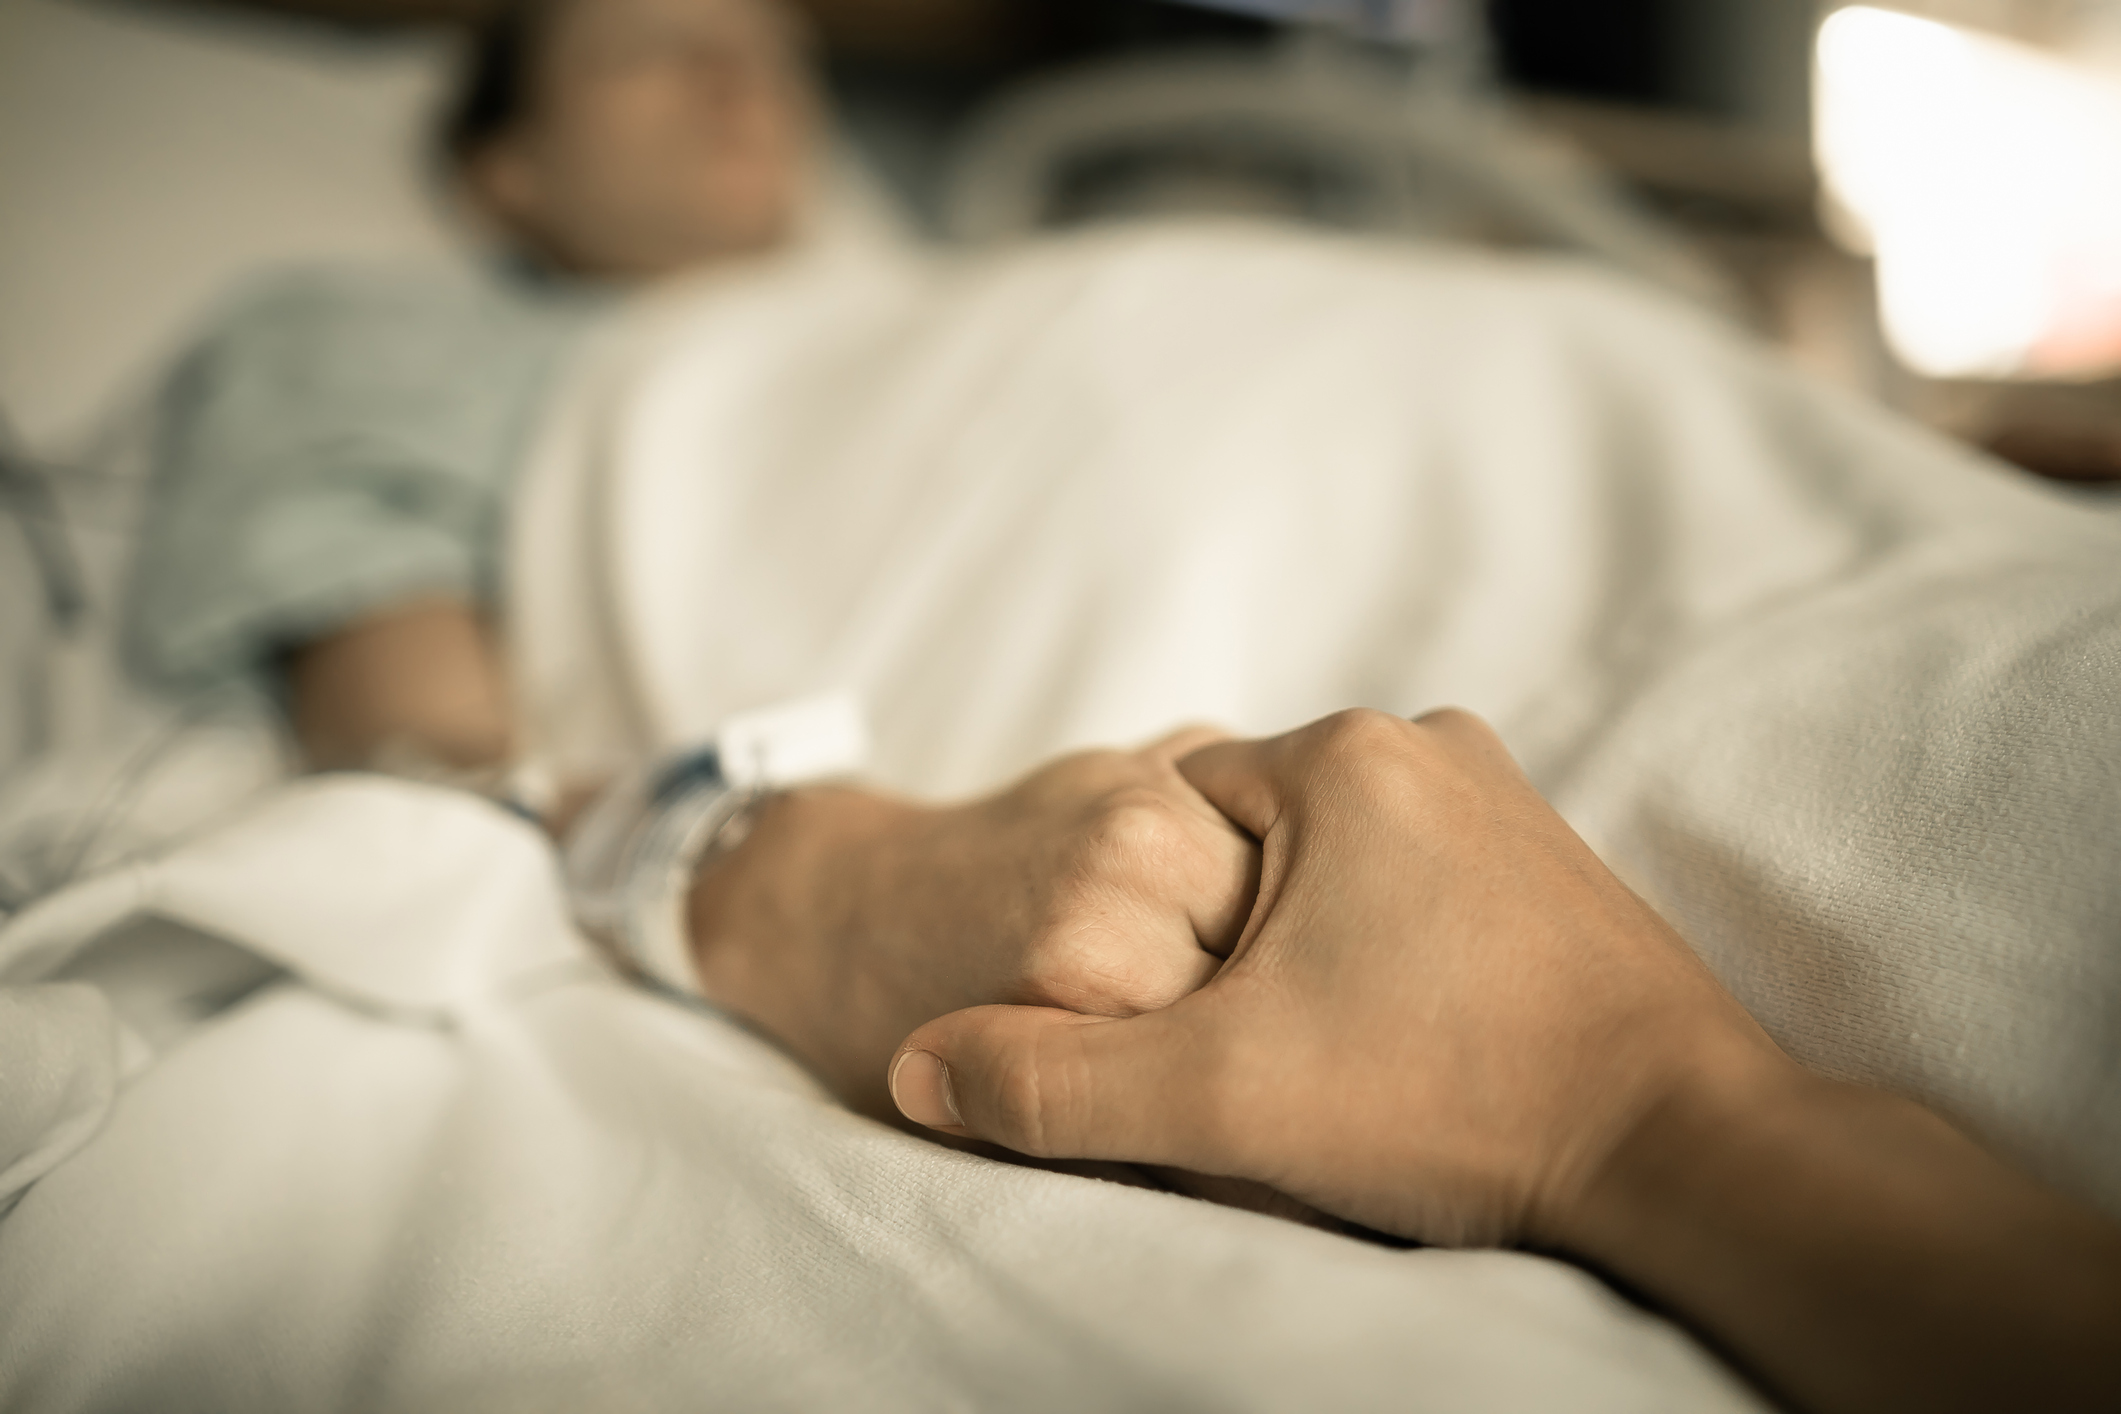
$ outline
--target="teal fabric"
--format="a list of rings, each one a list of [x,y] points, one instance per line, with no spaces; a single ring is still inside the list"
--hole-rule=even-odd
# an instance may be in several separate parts
[[[196,686],[253,673],[279,649],[309,641],[394,602],[434,594],[488,602],[495,592],[509,483],[546,391],[576,337],[608,300],[600,291],[511,271],[375,269],[294,270],[256,282],[231,300],[162,390],[157,463],[131,595],[128,640],[136,666],[153,679]]]

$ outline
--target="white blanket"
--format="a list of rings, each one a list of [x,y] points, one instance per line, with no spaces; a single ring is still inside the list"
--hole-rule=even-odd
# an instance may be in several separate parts
[[[532,830],[489,806],[435,790],[349,777],[292,786],[261,810],[162,861],[54,899],[0,935],[0,982],[27,974],[138,910],[247,947],[296,969],[167,1052],[124,1091],[100,1136],[33,1187],[0,1228],[0,1404],[10,1409],[359,1410],[1544,1408],[1743,1409],[1750,1401],[1682,1337],[1565,1267],[1525,1256],[1395,1252],[1181,1198],[976,1160],[848,1115],[761,1041],[609,979],[584,955],[563,923],[548,854]]]
[[[1595,845],[1672,916],[1803,1059],[1924,1094],[2078,1191],[2121,1208],[2121,948],[2114,847],[2121,810],[2121,647],[2115,523],[1808,385],[1710,324],[1571,269],[1226,228],[1098,236],[953,270],[848,255],[703,283],[644,313],[581,372],[536,458],[517,533],[514,642],[538,739],[561,762],[600,764],[701,735],[726,713],[832,687],[869,702],[884,781],[929,794],[979,789],[1072,744],[1139,738],[1191,717],[1266,732],[1357,702],[1410,712],[1451,700],[1485,711]],[[427,790],[351,779],[303,784],[161,862],[57,896],[0,934],[0,985],[43,981],[119,919],[147,912],[266,955],[291,973],[146,1063],[84,1146],[78,1116],[112,1088],[117,1021],[36,1181],[0,1228],[0,1405],[108,1408],[1743,1408],[1752,1398],[1691,1342],[1563,1265],[1514,1254],[1397,1253],[1179,1199],[959,1156],[838,1112],[774,1052],[724,1023],[624,989],[586,964],[562,920],[543,848],[500,812]],[[49,988],[31,1000],[60,1019],[78,994]]]
[[[1230,226],[1139,230],[1056,243],[967,271],[852,259],[691,294],[640,320],[556,422],[523,519],[517,654],[537,728],[558,759],[584,764],[698,738],[727,713],[826,688],[848,689],[871,706],[883,780],[922,793],[980,790],[1070,746],[1139,740],[1191,719],[1271,733],[1350,704],[1410,713],[1451,702],[1487,713],[1544,788],[1615,867],[1666,911],[1785,1045],[1811,1065],[1907,1090],[1959,1116],[2054,1179],[2121,1212],[2121,545],[2113,510],[2074,501],[1805,379],[1722,326],[1583,269]]]

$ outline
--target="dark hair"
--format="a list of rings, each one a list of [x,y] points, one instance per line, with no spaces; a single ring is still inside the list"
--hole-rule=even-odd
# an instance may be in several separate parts
[[[500,0],[471,34],[454,97],[443,112],[436,140],[437,154],[447,168],[460,167],[527,117],[533,105],[537,68],[564,0]]]

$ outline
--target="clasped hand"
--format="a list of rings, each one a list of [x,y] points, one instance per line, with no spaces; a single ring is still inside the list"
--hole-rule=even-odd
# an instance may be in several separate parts
[[[1611,873],[1536,792],[1486,724],[1457,711],[1413,721],[1350,711],[1272,741],[1207,744],[1177,762],[1183,777],[1264,849],[1260,885],[1237,943],[1210,981],[1170,1006],[1127,1019],[1050,1008],[990,1005],[934,1020],[911,1035],[894,1064],[893,1088],[903,1112],[931,1126],[1041,1156],[1129,1160],[1257,1181],[1347,1220],[1424,1241],[1454,1244],[1565,1240],[1608,1159],[1644,1116],[1705,1073],[1729,1074],[1740,1085],[1785,1074],[1792,1067],[1669,927]]]
[[[1776,1047],[1657,914],[1625,887],[1540,797],[1484,723],[1455,711],[1411,721],[1352,711],[1263,743],[1184,736],[1141,752],[1070,757],[991,801],[934,811],[852,794],[797,795],[696,891],[697,940],[708,985],[775,1032],[858,1107],[1046,1159],[1115,1160],[1266,1187],[1337,1217],[1433,1244],[1535,1244],[1600,1264],[1695,1323],[1793,1405],[1828,1410],[2121,1407],[2121,1226],[2032,1182],[1911,1099],[1811,1076]]]
[[[1451,711],[1415,722],[1351,711],[1270,742],[1237,743],[1197,729],[1139,751],[1073,755],[989,799],[938,809],[835,788],[784,796],[737,854],[701,879],[691,903],[697,954],[706,990],[775,1035],[854,1108],[1049,1158],[1116,1159],[1252,1180],[1367,1226],[1435,1242],[1507,1242],[1551,1231],[1632,1122],[1675,1080],[1707,1066],[1779,1061],[1779,1054],[1664,923],[1611,875],[1534,790],[1484,723]]]
[[[771,1033],[855,1109],[886,1120],[900,1119],[885,1088],[889,1059],[915,1026],[964,1008],[1001,1001],[1119,1019],[1163,1008],[1203,986],[1238,939],[1257,889],[1259,849],[1179,774],[1176,760],[1219,734],[1196,728],[1137,751],[1094,751],[1060,759],[998,795],[956,806],[930,807],[839,787],[798,790],[774,800],[742,847],[699,879],[689,905],[695,954],[706,992]]]

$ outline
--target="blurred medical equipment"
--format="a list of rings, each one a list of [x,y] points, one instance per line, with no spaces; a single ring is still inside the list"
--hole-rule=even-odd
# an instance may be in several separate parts
[[[446,82],[453,45],[433,34],[359,36],[227,11],[43,0],[0,0],[0,354],[0,376],[13,436],[0,504],[0,917],[67,882],[162,849],[279,778],[287,762],[272,705],[238,687],[174,701],[147,690],[119,666],[120,605],[144,494],[153,426],[148,394],[160,369],[216,298],[247,273],[292,259],[450,259],[454,241],[416,159],[428,104]]]
[[[86,607],[86,589],[80,564],[67,532],[63,512],[51,481],[54,469],[36,460],[21,443],[4,411],[0,411],[0,503],[14,516],[41,584],[43,600],[52,628],[62,636],[72,633]]]
[[[960,240],[994,242],[1091,220],[1218,211],[1284,216],[1342,228],[1580,253],[1702,304],[1727,309],[1732,301],[1725,280],[1687,243],[1640,209],[1595,164],[1513,115],[1493,86],[1479,6],[1447,3],[1312,4],[1284,1],[1227,6],[1304,21],[1268,52],[1203,50],[1110,61],[1028,83],[985,114],[965,142],[947,198],[946,227]]]
[[[142,491],[141,478],[128,467],[147,431],[136,418],[114,421],[75,463],[36,455],[0,416],[0,543],[0,560],[0,767],[0,920],[77,878],[125,862],[198,825],[279,774],[282,762],[269,708],[252,688],[234,684],[169,701],[130,683],[117,662],[121,589]]]

